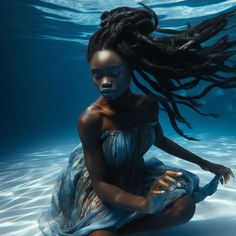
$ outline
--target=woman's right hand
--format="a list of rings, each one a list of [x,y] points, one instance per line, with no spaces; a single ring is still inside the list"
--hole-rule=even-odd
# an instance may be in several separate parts
[[[147,214],[151,214],[155,212],[157,207],[158,208],[161,206],[158,206],[158,197],[160,200],[160,197],[164,195],[167,191],[171,191],[174,190],[173,186],[171,185],[177,185],[175,186],[179,187],[181,186],[180,182],[179,184],[175,178],[174,180],[174,177],[178,177],[182,175],[183,174],[182,172],[170,171],[168,170],[160,177],[155,180],[146,196],[145,203],[145,211]]]

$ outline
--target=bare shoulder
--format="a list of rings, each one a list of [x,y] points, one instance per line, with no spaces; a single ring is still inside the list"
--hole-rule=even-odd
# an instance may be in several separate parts
[[[77,128],[80,135],[91,134],[95,135],[97,133],[98,135],[102,126],[102,117],[100,112],[95,109],[90,109],[90,107],[89,107],[84,111],[82,112],[78,119]],[[81,136],[80,138],[82,138]]]
[[[100,137],[100,129],[102,122],[101,114],[95,109],[91,109],[87,108],[84,112],[82,112],[78,120],[78,130],[80,138],[83,148],[84,158],[87,169],[91,178],[91,182],[93,187],[99,196],[102,193],[97,190],[97,185],[101,180],[105,181],[109,177],[107,176],[108,172],[107,165],[103,157],[102,153],[102,149]]]

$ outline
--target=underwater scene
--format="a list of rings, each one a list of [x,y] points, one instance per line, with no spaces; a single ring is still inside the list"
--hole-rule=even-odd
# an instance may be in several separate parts
[[[61,0],[17,0],[13,1],[1,0],[0,7],[1,27],[0,31],[1,59],[1,109],[0,176],[0,235],[5,236],[42,236],[38,224],[39,215],[50,206],[52,190],[58,175],[67,163],[69,155],[80,143],[77,127],[78,118],[83,111],[100,96],[92,80],[92,75],[86,57],[86,50],[90,36],[99,28],[100,14],[119,6],[140,7],[139,3],[143,3],[151,8],[158,16],[158,24],[164,28],[180,30],[185,29],[189,25],[195,25],[206,19],[236,8],[236,0],[149,0],[145,1],[129,0],[125,1]],[[216,87],[201,99],[202,106],[201,112],[218,114],[218,117],[202,116],[188,108],[180,107],[185,117],[191,124],[192,130],[180,124],[185,133],[200,140],[194,141],[185,139],[176,133],[171,126],[166,113],[160,112],[160,122],[165,135],[186,149],[205,159],[231,168],[236,176],[236,88],[224,89]],[[151,232],[144,235],[154,235],[167,236],[176,234],[185,235],[215,235],[234,236],[236,231],[236,179],[232,177],[227,184],[219,184],[217,191],[212,195],[196,205],[196,212],[192,219],[185,224],[173,228],[161,230],[158,234]],[[214,175],[194,164],[180,159],[161,150],[153,145],[144,156],[154,156],[167,165],[185,169],[199,176],[201,187],[209,182]],[[227,31],[221,32],[205,43],[216,41],[221,35],[228,34],[231,40],[236,40],[236,31],[234,27],[236,20],[236,16],[229,19]],[[131,84],[132,92],[143,93],[135,84]],[[223,76],[235,76],[235,72],[231,73]],[[182,90],[179,94],[187,95],[186,91]],[[196,91],[202,91],[200,86]],[[231,60],[236,61],[235,55]]]

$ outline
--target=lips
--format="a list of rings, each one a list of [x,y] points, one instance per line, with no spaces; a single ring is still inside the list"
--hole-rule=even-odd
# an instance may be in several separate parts
[[[102,95],[107,96],[112,96],[114,94],[114,90],[112,89],[106,89],[101,91]]]
[[[102,93],[113,92],[115,91],[112,89],[105,89],[101,91]]]

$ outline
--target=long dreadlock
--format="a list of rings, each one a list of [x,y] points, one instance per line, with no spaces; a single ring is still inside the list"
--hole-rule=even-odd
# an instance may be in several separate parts
[[[227,30],[226,26],[228,22],[228,18],[236,15],[236,9],[221,14],[215,17],[208,19],[193,27],[189,25],[186,30],[177,30],[160,28],[158,24],[158,18],[156,14],[152,9],[145,5],[140,3],[143,7],[139,8],[121,7],[116,8],[110,11],[104,11],[101,15],[100,29],[92,35],[89,41],[87,55],[88,63],[96,51],[103,49],[111,49],[124,58],[132,67],[157,93],[154,93],[137,80],[133,70],[131,75],[135,85],[141,89],[145,94],[152,97],[162,105],[161,110],[167,112],[171,125],[178,134],[190,140],[199,140],[185,135],[181,129],[177,126],[177,121],[186,124],[190,129],[191,126],[179,111],[178,104],[182,104],[204,116],[218,117],[216,114],[207,114],[200,111],[199,107],[203,105],[197,101],[204,96],[211,90],[216,87],[224,89],[232,88],[236,88],[236,76],[226,78],[216,72],[235,73],[236,69],[236,64],[230,59],[236,52],[233,48],[236,44],[236,40],[229,41],[228,35],[224,35],[211,45],[207,46],[201,45],[206,41],[221,31]],[[193,96],[184,96],[177,93],[180,89],[188,90],[196,87],[201,81],[205,81],[209,84],[198,94]],[[166,34],[165,36],[159,37],[152,34],[154,31]],[[225,65],[226,61],[231,62],[231,65]],[[151,74],[153,79],[149,78]]]

